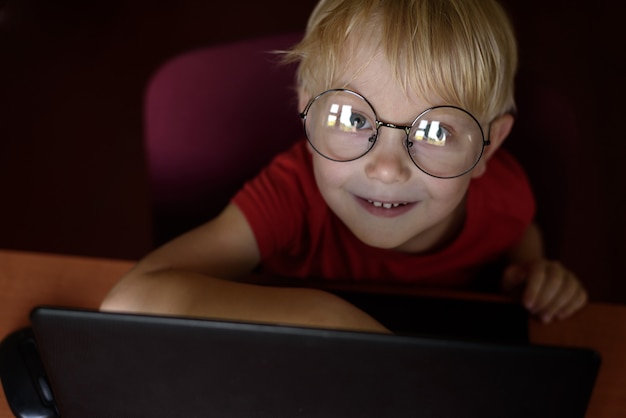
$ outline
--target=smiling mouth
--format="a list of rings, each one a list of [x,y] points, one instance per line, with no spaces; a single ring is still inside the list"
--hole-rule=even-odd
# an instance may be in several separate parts
[[[367,199],[367,201],[375,207],[379,208],[383,208],[387,209],[396,208],[400,206],[404,206],[408,205],[408,202],[394,203],[386,203]]]

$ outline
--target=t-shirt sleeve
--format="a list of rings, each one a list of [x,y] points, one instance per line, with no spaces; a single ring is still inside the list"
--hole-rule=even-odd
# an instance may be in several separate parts
[[[512,217],[517,219],[522,223],[527,225],[531,223],[535,216],[536,212],[536,203],[533,191],[529,180],[525,171],[515,158],[505,150],[502,150],[497,153],[497,157],[494,162],[495,167],[493,167],[497,172],[500,182],[503,186],[499,193],[504,194],[499,198],[493,195],[491,202],[500,212],[508,214]]]
[[[509,247],[517,243],[533,220],[536,212],[536,203],[530,183],[524,170],[514,157],[505,150],[499,150],[488,163],[487,172],[481,177],[472,181],[469,192],[468,214],[470,218],[468,223],[470,228],[475,236],[488,237],[504,246]]]
[[[303,227],[308,205],[307,194],[318,193],[312,173],[311,158],[304,142],[300,141],[288,150],[274,158],[272,162],[254,178],[245,184],[241,190],[233,197],[232,202],[242,211],[253,231],[263,259],[266,259],[278,253],[298,252],[298,247],[302,241]]]

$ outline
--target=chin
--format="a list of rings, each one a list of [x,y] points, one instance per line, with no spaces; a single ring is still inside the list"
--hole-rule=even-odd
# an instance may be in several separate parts
[[[395,250],[401,247],[406,244],[406,241],[395,239],[389,239],[392,237],[386,237],[384,233],[379,234],[372,234],[366,236],[362,234],[355,234],[358,239],[365,244],[371,247],[388,250]]]

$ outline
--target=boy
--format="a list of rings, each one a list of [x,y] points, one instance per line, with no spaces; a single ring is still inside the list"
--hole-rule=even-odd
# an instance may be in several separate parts
[[[244,187],[219,217],[150,253],[115,287],[103,303],[102,309],[190,315],[386,332],[375,319],[329,293],[313,289],[264,287],[234,281],[260,268],[265,274],[302,280],[314,278],[469,288],[484,266],[506,257],[509,264],[502,275],[502,288],[510,292],[522,286],[522,303],[545,322],[567,317],[586,304],[587,294],[577,278],[559,263],[544,259],[539,231],[532,222],[534,202],[526,177],[515,161],[499,148],[513,126],[513,83],[517,60],[514,33],[502,7],[490,0],[321,0],[311,16],[304,40],[286,55],[288,60],[298,61],[298,97],[307,138],[276,158],[258,177]]]

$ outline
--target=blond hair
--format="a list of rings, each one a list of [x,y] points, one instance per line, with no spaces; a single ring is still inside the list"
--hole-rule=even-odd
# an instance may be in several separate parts
[[[341,87],[334,85],[350,57],[359,53],[359,45],[365,42],[376,43],[372,46],[381,50],[395,72],[394,76],[408,94],[435,94],[445,102],[465,108],[480,118],[492,118],[514,110],[514,80],[517,64],[517,50],[514,32],[505,10],[494,0],[321,0],[310,17],[304,39],[285,55],[287,60],[298,62],[298,84],[306,94],[313,96],[328,88]]]

